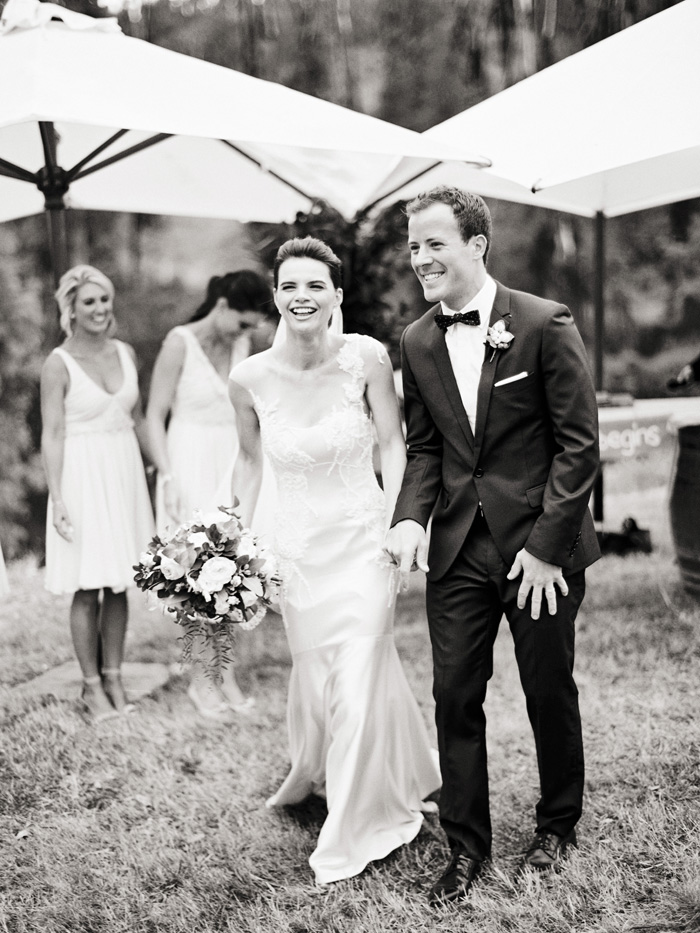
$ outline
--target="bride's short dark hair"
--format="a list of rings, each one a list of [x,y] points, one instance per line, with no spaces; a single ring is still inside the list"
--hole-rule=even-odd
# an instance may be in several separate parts
[[[297,237],[287,240],[278,250],[274,263],[273,272],[275,289],[277,288],[279,276],[279,270],[283,262],[288,259],[302,257],[314,259],[321,262],[327,266],[333,286],[337,288],[342,287],[342,261],[324,241],[314,237],[308,236],[302,238]]]

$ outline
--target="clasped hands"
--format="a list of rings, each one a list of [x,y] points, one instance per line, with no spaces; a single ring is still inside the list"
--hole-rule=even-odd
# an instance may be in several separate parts
[[[399,587],[399,592],[406,592],[409,584],[410,571],[417,569],[427,573],[429,569],[427,561],[428,547],[428,538],[425,530],[418,522],[408,519],[399,522],[387,531],[384,544],[384,551],[399,569],[400,576]]]
[[[523,548],[516,555],[512,566],[507,576],[507,580],[514,580],[522,574],[517,599],[518,609],[525,608],[528,596],[531,592],[531,617],[535,620],[539,618],[544,597],[550,614],[554,615],[557,610],[556,586],[564,597],[568,594],[568,586],[563,576],[561,568],[537,558]],[[407,519],[396,523],[386,534],[384,550],[398,567],[400,575],[399,592],[407,592],[410,571],[417,569],[427,573],[429,569],[427,561],[428,539],[425,529],[417,522]]]

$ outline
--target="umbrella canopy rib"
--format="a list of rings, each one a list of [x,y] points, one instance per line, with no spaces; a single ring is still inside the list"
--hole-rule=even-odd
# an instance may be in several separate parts
[[[56,134],[53,122],[49,121],[39,121],[38,125],[39,127],[46,163],[50,170],[56,167],[56,142],[57,144]]]
[[[32,183],[36,183],[35,174],[0,157],[0,174],[5,176]]]
[[[173,134],[165,133],[161,133],[153,136],[118,153],[80,171],[70,178],[73,180],[79,179],[87,176],[99,170],[115,163],[144,150],[165,140],[171,138]],[[91,158],[90,156],[87,160],[83,160],[83,164]],[[97,151],[93,154],[98,154]]]
[[[404,179],[393,188],[363,207],[362,210],[367,213],[371,212],[373,208],[381,202],[387,201],[400,191],[407,185],[417,180],[441,164],[440,162],[436,161],[425,167],[408,178]]]
[[[65,207],[64,196],[69,186],[65,171],[58,165],[57,156],[57,136],[53,122],[47,121],[39,121],[39,127],[45,162],[44,166],[36,173],[35,182],[44,195],[46,206],[49,210],[61,209]]]
[[[120,129],[102,144],[74,165],[71,169],[67,170],[67,176],[71,181],[78,176],[83,167],[93,160],[95,157],[108,148],[115,142],[121,138],[129,132],[127,129]]]
[[[272,177],[275,178],[302,196],[312,201],[318,200],[318,198],[310,194],[271,169],[266,167],[262,162],[256,159],[251,155],[233,143],[227,140],[221,140],[224,144],[244,157],[263,170]]]

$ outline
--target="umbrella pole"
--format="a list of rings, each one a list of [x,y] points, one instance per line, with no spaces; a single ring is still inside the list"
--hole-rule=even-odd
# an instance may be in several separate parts
[[[594,300],[595,315],[594,362],[595,388],[599,391],[603,391],[604,369],[604,298],[605,276],[605,216],[602,211],[598,211],[595,216],[595,253],[594,285],[595,289]],[[601,464],[595,484],[593,494],[593,517],[595,521],[602,523],[604,518],[604,491],[603,468]]]
[[[44,155],[45,165],[36,175],[36,184],[44,196],[48,223],[51,257],[54,282],[56,286],[61,276],[67,269],[67,243],[64,196],[69,186],[69,180],[65,172],[57,162],[57,135],[52,121],[39,121],[39,128]]]
[[[595,216],[595,270],[594,274],[595,288],[594,304],[595,310],[595,386],[598,391],[603,391],[604,371],[604,298],[605,276],[605,216],[602,211],[598,211]]]
[[[65,206],[56,204],[47,205],[46,214],[48,227],[51,261],[54,283],[57,288],[61,275],[67,270],[68,262],[66,218]]]

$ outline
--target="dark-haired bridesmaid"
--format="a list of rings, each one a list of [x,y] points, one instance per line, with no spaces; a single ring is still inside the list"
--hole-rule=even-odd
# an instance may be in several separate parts
[[[195,509],[207,513],[228,502],[230,497],[230,476],[238,449],[236,418],[227,394],[227,379],[232,365],[246,358],[254,350],[253,341],[267,318],[276,319],[270,287],[264,277],[252,270],[243,270],[211,278],[205,300],[186,324],[174,327],[165,337],[153,371],[146,417],[158,476],[156,491],[156,523],[159,532],[192,519]],[[253,699],[244,697],[231,667],[225,670],[222,686],[214,685],[197,664],[187,693],[198,711],[207,718],[223,722],[232,720],[232,711],[244,712],[253,705]],[[225,501],[218,502],[219,490],[225,491]]]

